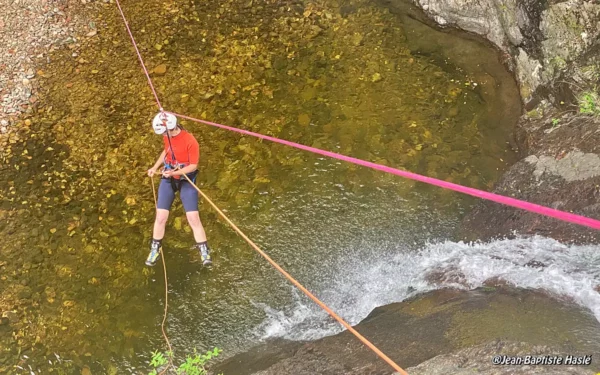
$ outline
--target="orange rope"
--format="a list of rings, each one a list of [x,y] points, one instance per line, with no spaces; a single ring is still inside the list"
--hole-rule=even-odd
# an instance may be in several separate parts
[[[165,287],[165,300],[163,320],[162,319],[161,327],[162,333],[165,340],[169,349],[168,357],[169,361],[166,368],[161,371],[160,374],[161,375],[165,374],[168,369],[173,366],[173,359],[172,361],[173,354],[173,350],[170,342],[165,330],[165,324],[167,316],[168,308],[168,283],[166,265],[164,258],[164,254],[161,245],[160,250],[164,273]],[[155,208],[157,208],[157,198],[155,189],[155,185],[153,181],[153,177],[151,175],[151,183],[155,204]]]
[[[331,316],[358,338],[359,340],[373,351],[399,373],[402,375],[408,375],[408,373],[404,370],[363,336],[332,310],[309,291],[274,261],[240,230],[204,193],[189,179],[187,175],[183,174],[186,179],[219,214],[245,241],[293,284],[328,313]]]

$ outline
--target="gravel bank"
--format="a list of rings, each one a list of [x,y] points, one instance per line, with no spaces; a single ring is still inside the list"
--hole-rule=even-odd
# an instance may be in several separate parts
[[[0,52],[0,101],[1,105],[0,116],[0,134],[8,133],[12,124],[24,113],[30,113],[37,100],[37,87],[36,76],[43,65],[50,62],[49,54],[58,48],[68,48],[73,49],[75,55],[78,48],[76,34],[90,32],[86,29],[94,25],[87,25],[82,18],[75,15],[73,11],[88,2],[85,0],[0,0]]]

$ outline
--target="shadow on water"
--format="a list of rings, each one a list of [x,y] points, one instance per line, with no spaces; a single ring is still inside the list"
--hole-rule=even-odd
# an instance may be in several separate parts
[[[165,108],[482,189],[489,189],[515,157],[507,145],[520,107],[515,81],[504,71],[496,52],[475,42],[439,32],[367,1],[265,2],[169,2],[129,1],[124,8]],[[100,28],[97,38],[85,41],[76,60],[66,51],[59,51],[38,78],[45,93],[31,123],[3,141],[0,198],[0,230],[11,239],[2,248],[2,281],[7,286],[0,299],[4,317],[0,329],[13,335],[2,335],[0,369],[17,372],[15,365],[36,370],[87,366],[100,373],[134,373],[147,370],[150,351],[164,348],[160,331],[164,287],[161,268],[148,269],[143,266],[153,219],[153,198],[145,172],[160,151],[161,141],[152,134],[148,125],[156,110],[113,4],[95,4],[93,14]],[[366,258],[406,251],[426,242],[448,239],[473,200],[373,171],[191,123],[183,123],[201,142],[200,185],[255,242],[310,288],[326,284],[340,260],[360,254]],[[193,239],[179,203],[175,204],[164,244],[169,272],[170,302],[169,333],[179,359],[196,347],[200,350],[218,346],[233,354],[255,344],[262,335],[254,330],[267,316],[260,304],[282,309],[296,300],[288,284],[250,250],[204,203],[199,209],[217,262],[212,270],[202,269],[191,246]],[[395,248],[376,244],[405,244]]]

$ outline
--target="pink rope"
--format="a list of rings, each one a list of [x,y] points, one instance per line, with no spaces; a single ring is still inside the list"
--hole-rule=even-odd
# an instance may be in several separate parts
[[[119,0],[115,0],[119,10],[122,17],[128,33],[131,39],[136,52],[140,62],[148,81],[150,87],[152,91],[160,111],[163,111],[163,108],[157,94],[148,72],[145,65],[142,57],[140,53],[126,18],[120,5]]]
[[[566,212],[508,197],[488,192],[417,174],[374,163],[328,151],[288,141],[265,135],[194,118],[176,113],[168,112],[181,118],[193,121],[266,140],[329,157],[407,178],[413,180],[455,191],[476,197],[543,215],[551,217],[564,221],[596,229],[600,229],[600,221],[590,218]]]

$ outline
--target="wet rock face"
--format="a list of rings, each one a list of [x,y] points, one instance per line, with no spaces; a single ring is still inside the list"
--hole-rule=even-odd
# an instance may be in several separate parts
[[[587,0],[573,0],[561,2],[554,2],[531,0],[522,1],[512,0],[412,0],[441,26],[452,26],[481,35],[512,56],[512,65],[519,81],[522,99],[526,103],[530,101],[540,86],[551,86],[554,79],[572,62],[576,61],[597,43],[600,32],[600,4]]]
[[[509,288],[488,288],[471,291],[444,289],[424,294],[403,302],[377,308],[355,328],[410,374],[473,374],[475,369],[480,369],[482,374],[535,374],[530,366],[494,366],[491,361],[494,355],[501,354],[509,356],[565,354],[580,355],[599,352],[600,325],[588,312],[573,305],[563,305],[541,293]],[[229,359],[212,369],[214,373],[268,375],[312,375],[316,374],[341,375],[391,374],[391,368],[357,340],[353,335],[347,331],[308,343],[279,340],[272,341]],[[564,367],[542,367],[544,374],[593,374],[600,369],[597,359],[589,366],[572,369]],[[495,341],[497,337],[503,337],[506,342]]]
[[[507,50],[510,45],[520,45],[524,38],[518,24],[529,26],[531,22],[527,7],[519,9],[516,0],[444,0],[440,1],[434,0],[415,0],[416,3],[440,25],[456,26],[460,28],[483,36],[501,48]],[[541,4],[535,7],[540,8]]]
[[[515,164],[504,174],[494,190],[498,194],[509,196],[556,209],[594,218],[600,218],[600,136],[597,132],[599,122],[593,118],[578,117],[561,119],[564,123],[552,124],[554,114],[550,113],[542,118],[528,120],[523,118],[519,125],[521,143],[527,148],[529,155]],[[600,232],[595,230],[490,202],[479,202],[475,209],[464,219],[461,231],[461,238],[468,240],[485,240],[517,234],[535,234],[547,236],[567,243],[600,243]]]

